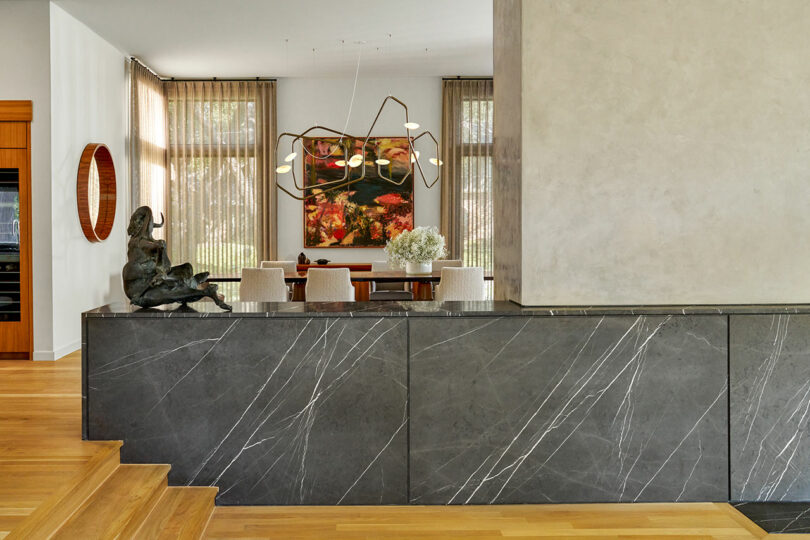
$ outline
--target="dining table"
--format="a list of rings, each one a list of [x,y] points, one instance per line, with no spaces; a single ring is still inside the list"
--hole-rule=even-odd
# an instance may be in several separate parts
[[[413,295],[413,300],[424,301],[433,301],[433,283],[438,283],[441,279],[441,270],[423,274],[409,274],[404,271],[386,270],[388,271],[350,271],[350,279],[355,289],[355,301],[370,301],[371,286],[372,282],[388,283],[397,282],[406,282],[411,284]],[[305,301],[305,290],[307,275],[306,271],[286,272],[284,278],[286,283],[292,285],[292,301]],[[242,277],[238,274],[224,274],[220,275],[209,276],[208,281],[213,282],[240,282]],[[490,273],[485,273],[484,281],[492,281],[495,277]]]

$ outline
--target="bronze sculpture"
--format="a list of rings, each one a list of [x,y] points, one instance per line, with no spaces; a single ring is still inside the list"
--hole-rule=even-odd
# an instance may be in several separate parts
[[[231,311],[232,307],[224,302],[224,296],[217,292],[217,284],[207,283],[208,272],[194,274],[191,264],[187,263],[172,267],[166,251],[166,241],[152,238],[152,229],[162,227],[164,223],[163,217],[160,224],[154,224],[152,210],[147,206],[141,206],[132,214],[127,232],[130,237],[127,252],[128,261],[123,269],[124,292],[133,304],[146,308],[178,302],[184,304],[210,297],[222,310]]]

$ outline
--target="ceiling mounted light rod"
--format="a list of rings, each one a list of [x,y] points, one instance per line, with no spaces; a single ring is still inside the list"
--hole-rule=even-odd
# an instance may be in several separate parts
[[[426,188],[432,188],[440,178],[440,168],[443,164],[439,158],[440,154],[439,142],[427,129],[413,138],[410,131],[419,128],[419,124],[410,121],[407,104],[390,94],[383,101],[364,139],[359,153],[349,156],[350,148],[343,143],[344,159],[335,161],[336,165],[341,163],[345,173],[342,178],[318,184],[299,186],[295,172],[295,161],[299,154],[295,148],[296,142],[301,140],[309,133],[315,130],[322,130],[339,136],[338,145],[345,139],[352,139],[345,132],[318,125],[311,127],[299,134],[287,132],[281,133],[277,139],[277,150],[281,145],[282,138],[291,137],[290,151],[284,158],[284,164],[279,164],[277,154],[275,158],[275,171],[279,174],[286,174],[292,172],[294,188],[302,193],[298,196],[277,182],[276,187],[297,200],[306,200],[320,194],[349,186],[366,178],[366,164],[367,148],[374,128],[388,102],[393,101],[402,106],[405,113],[405,126],[408,145],[408,172],[400,179],[389,178],[383,172],[381,167],[391,162],[378,154],[374,160],[379,178],[394,185],[401,185],[412,174],[414,164]],[[419,158],[420,154],[414,147],[414,142],[427,135],[435,143],[436,156],[429,161],[437,167],[436,177],[431,182],[427,181]],[[334,149],[325,156],[318,156],[309,151],[301,141],[302,152],[314,159],[334,159]],[[350,180],[351,169],[360,167],[360,177]]]

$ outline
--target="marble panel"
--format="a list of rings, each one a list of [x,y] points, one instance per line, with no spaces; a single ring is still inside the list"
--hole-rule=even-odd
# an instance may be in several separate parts
[[[810,501],[810,385],[810,315],[731,315],[730,320],[730,391],[731,407],[730,430],[731,464],[731,496],[734,501]]]
[[[411,504],[457,504],[666,501],[727,501],[728,495],[727,400],[727,318],[722,316],[551,317],[449,318],[438,323],[425,319],[410,319],[411,455]]]
[[[351,504],[401,504],[407,502],[407,320],[403,318],[87,318],[86,367],[87,436],[92,439],[123,439],[122,460],[128,463],[171,463],[170,483],[174,485],[219,486],[218,505]]]

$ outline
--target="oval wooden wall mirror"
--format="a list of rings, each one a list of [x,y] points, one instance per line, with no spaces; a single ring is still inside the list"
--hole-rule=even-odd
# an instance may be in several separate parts
[[[109,235],[113,226],[116,208],[116,176],[112,156],[107,146],[100,143],[91,143],[86,146],[82,154],[79,165],[77,179],[77,199],[79,219],[83,233],[90,242],[99,242],[105,240]]]

